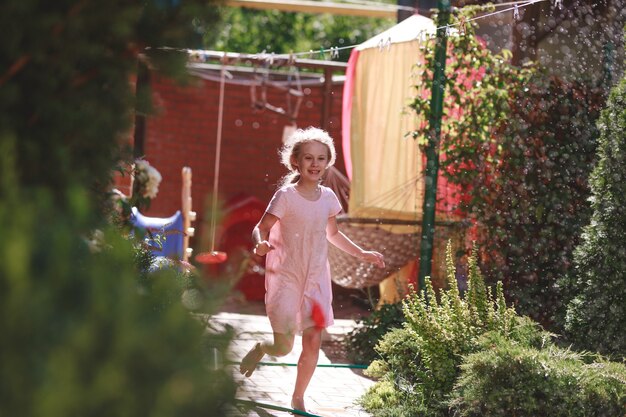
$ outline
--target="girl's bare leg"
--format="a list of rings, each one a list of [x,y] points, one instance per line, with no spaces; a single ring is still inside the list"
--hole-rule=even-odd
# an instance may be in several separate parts
[[[306,411],[304,403],[304,394],[312,377],[317,365],[321,343],[321,329],[313,327],[304,330],[302,337],[302,352],[298,361],[296,382],[292,398],[292,408],[297,410]]]
[[[241,361],[240,368],[240,373],[244,374],[246,377],[250,377],[265,354],[278,357],[287,355],[293,349],[294,337],[293,335],[278,333],[274,333],[274,339],[273,343],[266,342],[257,342]]]

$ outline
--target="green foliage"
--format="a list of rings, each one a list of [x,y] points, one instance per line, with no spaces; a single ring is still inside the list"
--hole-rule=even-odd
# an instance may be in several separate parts
[[[370,363],[378,357],[375,347],[381,338],[388,332],[395,328],[400,328],[405,321],[402,312],[402,303],[395,303],[393,304],[384,304],[369,315],[365,319],[357,321],[358,326],[348,334],[344,341],[344,345],[348,353],[348,356],[352,363],[366,364]]]
[[[101,203],[110,180],[112,168],[121,156],[129,154],[121,151],[117,144],[130,132],[135,102],[133,80],[139,53],[145,53],[151,64],[173,76],[185,74],[186,55],[155,49],[162,46],[189,48],[198,45],[200,27],[216,20],[217,9],[209,1],[193,0],[179,2],[114,0],[103,2],[88,2],[76,0],[43,1],[6,0],[0,3],[0,24],[3,34],[0,44],[0,138],[11,136],[16,138],[15,158],[18,171],[15,179],[20,187],[43,187],[53,190],[58,204],[67,202],[66,193],[71,186],[83,187],[91,191],[90,200]],[[94,203],[95,209],[103,209],[104,205]]]
[[[378,379],[378,381],[360,400],[363,407],[375,415],[383,417],[400,416],[430,415],[435,407],[431,406],[430,399],[426,394],[423,384],[430,376],[428,372],[424,367],[422,353],[420,349],[420,339],[411,331],[405,327],[391,330],[382,338],[377,347],[380,359],[374,361],[366,371],[367,375]]]
[[[465,299],[461,298],[457,285],[450,243],[447,249],[447,288],[437,295],[428,279],[424,291],[419,294],[413,293],[405,300],[404,311],[406,322],[405,327],[386,334],[377,347],[381,358],[373,363],[368,370],[372,375],[382,378],[383,383],[393,383],[400,399],[397,403],[399,408],[395,409],[378,396],[376,386],[366,394],[362,402],[372,412],[378,416],[409,415],[409,409],[424,409],[417,415],[432,416],[446,416],[446,401],[459,374],[459,366],[464,355],[477,351],[480,347],[478,341],[481,336],[488,332],[496,332],[527,346],[540,346],[548,342],[549,336],[528,319],[518,316],[512,308],[506,306],[501,285],[497,286],[495,296],[486,285],[477,266],[475,250],[469,258],[468,277],[468,288]],[[376,408],[375,404],[383,404],[382,408]]]
[[[489,334],[481,340],[483,349],[468,356],[461,367],[462,371],[455,388],[453,399],[450,403],[451,414],[456,416],[473,417],[487,416],[494,417],[606,417],[623,415],[626,398],[626,366],[552,346],[540,350],[515,343],[499,335]]]
[[[550,329],[556,316],[562,308],[563,295],[557,285],[557,280],[571,269],[573,254],[581,229],[588,221],[590,213],[588,201],[589,192],[587,179],[595,158],[597,131],[594,125],[603,99],[600,92],[578,83],[566,82],[537,73],[529,81],[524,89],[513,91],[511,97],[511,112],[507,122],[496,134],[498,146],[487,153],[477,164],[477,176],[470,193],[471,199],[466,209],[478,222],[481,228],[477,241],[483,251],[481,267],[488,278],[504,281],[506,294],[521,314],[530,316]]]
[[[567,306],[566,329],[568,337],[580,348],[592,350],[621,357],[626,357],[626,288],[625,284],[626,270],[626,248],[623,244],[626,232],[626,77],[612,90],[606,107],[603,111],[598,123],[600,134],[598,150],[598,161],[592,173],[590,183],[592,192],[591,203],[593,211],[590,224],[584,228],[581,244],[576,248],[574,261],[575,267],[571,274],[569,285],[575,296]]]
[[[601,91],[577,82],[565,82],[533,68],[520,69],[509,64],[510,53],[506,51],[494,55],[475,37],[473,23],[466,23],[464,33],[450,35],[446,71],[444,114],[442,128],[440,172],[464,194],[459,210],[476,223],[478,231],[477,243],[481,249],[481,266],[488,281],[503,281],[506,297],[515,303],[519,313],[533,317],[547,327],[553,326],[555,318],[560,313],[562,297],[555,282],[571,268],[574,247],[582,226],[588,222],[589,215],[587,178],[593,162],[597,136],[595,124],[603,98]],[[416,89],[429,91],[432,87],[432,69],[434,65],[434,39],[424,43],[425,60],[417,66],[421,79]],[[426,121],[430,114],[430,95],[419,94],[411,106]],[[411,135],[422,143],[427,143],[431,128],[425,123]],[[457,16],[455,23],[471,18],[473,11]]]
[[[270,53],[283,53],[315,51],[312,55],[305,58],[321,58],[330,60],[329,48],[347,46],[358,44],[394,24],[393,20],[389,19],[342,16],[326,14],[314,14],[283,12],[276,10],[254,10],[242,8],[225,8],[223,12],[223,17],[219,33],[214,41],[207,40],[206,45],[211,49],[248,53],[259,53],[263,51]],[[350,49],[340,51],[339,61],[348,61]],[[319,52],[322,48],[326,50],[324,58]]]
[[[361,400],[362,406],[367,410],[376,410],[376,417],[410,417],[428,415],[428,406],[416,402],[414,397],[409,397],[410,393],[400,390],[397,383],[387,374],[373,386]],[[408,397],[412,401],[407,401]]]
[[[233,399],[235,386],[231,376],[221,365],[209,361],[215,349],[223,355],[231,334],[207,333],[203,324],[192,318],[180,302],[181,288],[172,272],[164,270],[151,275],[149,280],[139,281],[131,244],[114,229],[103,229],[104,247],[94,254],[78,233],[90,219],[88,199],[84,192],[67,192],[72,199],[63,210],[56,207],[50,194],[42,191],[25,200],[14,190],[6,192],[15,196],[0,203],[0,221],[4,235],[0,242],[0,332],[3,341],[0,345],[0,366],[3,376],[0,386],[0,415],[41,416],[127,416],[148,415],[224,416],[224,405]]]
[[[476,22],[471,20],[477,10],[468,6],[452,15],[452,23],[462,29],[448,37],[448,43],[444,90],[444,117],[442,121],[440,150],[444,156],[441,161],[441,172],[458,184],[466,185],[470,184],[475,175],[473,170],[479,150],[493,146],[494,140],[492,134],[493,130],[509,117],[509,91],[522,88],[531,73],[530,70],[516,68],[508,63],[511,53],[507,49],[495,55],[475,36]],[[433,85],[433,69],[436,64],[435,56],[436,38],[429,38],[424,41],[421,48],[425,58],[416,64],[416,87],[418,94],[411,106],[425,121],[430,117],[430,95]],[[426,144],[431,136],[430,126],[424,123],[410,135],[422,144]]]
[[[185,73],[186,55],[155,48],[160,46],[191,47],[198,45],[198,29],[215,18],[216,8],[206,1],[123,1],[93,2],[62,0],[52,2],[11,0],[0,2],[0,26],[4,30],[0,46],[0,297],[0,366],[3,376],[0,386],[0,416],[223,416],[224,406],[232,401],[235,389],[231,374],[211,358],[223,356],[231,337],[230,333],[207,332],[205,325],[191,316],[185,306],[200,312],[213,312],[222,295],[215,289],[207,290],[194,276],[175,272],[168,268],[149,274],[142,272],[151,261],[149,254],[121,235],[119,228],[105,226],[111,174],[119,159],[128,153],[119,145],[129,133],[135,106],[133,79],[140,58],[173,78]]]

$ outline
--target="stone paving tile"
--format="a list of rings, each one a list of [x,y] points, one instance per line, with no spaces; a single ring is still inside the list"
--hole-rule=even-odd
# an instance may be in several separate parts
[[[317,368],[307,391],[305,401],[309,409],[309,413],[326,417],[371,417],[357,405],[356,400],[375,382],[362,375],[362,371],[356,368]],[[250,378],[243,377],[238,371],[238,365],[232,364],[233,374],[238,384],[237,398],[280,407],[289,408],[296,375],[296,366],[259,366]],[[212,325],[231,326],[235,329],[235,338],[231,346],[232,361],[240,361],[256,341],[270,338],[272,333],[267,317],[260,315],[229,313],[216,314],[212,319]],[[232,408],[226,417],[273,417],[292,416],[289,412],[260,407],[249,409]],[[325,340],[332,340],[343,336],[356,325],[353,320],[336,320],[336,325],[331,327],[324,336]],[[301,337],[296,337],[293,351],[285,357],[279,358],[264,357],[263,362],[296,363],[301,351]],[[332,364],[331,359],[321,350],[319,364]]]

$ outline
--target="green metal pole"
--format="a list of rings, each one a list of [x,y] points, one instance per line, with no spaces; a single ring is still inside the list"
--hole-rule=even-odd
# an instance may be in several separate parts
[[[423,209],[422,232],[420,250],[420,262],[418,282],[420,292],[425,289],[425,277],[431,276],[434,233],[435,225],[435,211],[438,171],[439,167],[439,145],[441,133],[441,125],[443,110],[443,102],[445,82],[445,70],[447,50],[447,27],[450,17],[450,0],[438,0],[437,5],[439,11],[438,15],[435,52],[435,56],[433,72],[433,82],[431,96],[431,110],[429,120],[429,135],[426,153],[425,187]]]

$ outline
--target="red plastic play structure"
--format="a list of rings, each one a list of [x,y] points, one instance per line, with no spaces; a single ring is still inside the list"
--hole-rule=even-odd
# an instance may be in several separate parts
[[[265,204],[260,200],[254,197],[245,195],[239,195],[226,202],[221,227],[222,232],[219,246],[221,250],[228,254],[228,258],[232,259],[237,252],[252,253],[253,243],[251,236],[253,228],[260,221],[265,209]],[[259,301],[264,300],[265,291],[264,274],[264,259],[255,255],[251,255],[248,267],[235,288],[244,294],[247,300]]]

